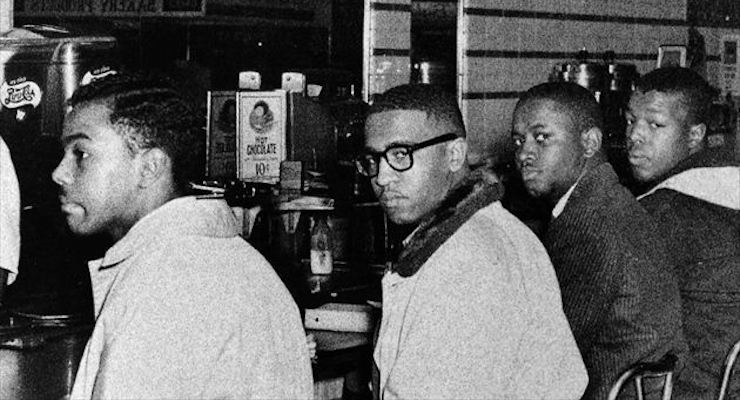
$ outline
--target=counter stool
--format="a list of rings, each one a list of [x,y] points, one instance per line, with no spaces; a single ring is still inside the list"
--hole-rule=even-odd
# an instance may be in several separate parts
[[[629,381],[633,380],[635,384],[636,395],[638,400],[644,400],[643,378],[664,378],[662,396],[662,400],[670,400],[672,395],[673,383],[673,375],[677,360],[676,356],[669,353],[658,361],[654,362],[639,362],[634,364],[621,374],[617,380],[613,385],[608,395],[608,400],[616,400],[622,390]]]
[[[740,352],[740,340],[737,341],[728,353],[723,366],[723,374],[719,390],[718,400],[724,400],[729,386],[730,379],[732,374],[733,368]]]

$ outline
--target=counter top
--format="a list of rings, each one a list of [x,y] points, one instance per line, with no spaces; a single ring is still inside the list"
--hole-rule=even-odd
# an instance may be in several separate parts
[[[88,338],[92,331],[92,325],[83,324],[69,327],[36,327],[11,335],[7,333],[0,337],[0,370],[2,374],[0,381],[0,399],[28,400],[63,399],[70,393],[77,369]],[[317,360],[313,365],[314,382],[318,382],[339,377],[359,368],[368,368],[371,362],[372,348],[369,333],[353,333],[309,330],[308,333],[313,333],[317,343]]]
[[[62,399],[70,392],[78,365],[88,338],[92,330],[92,325],[79,325],[81,326],[31,329],[12,338],[6,336],[0,349],[0,371],[3,371],[3,377],[0,381],[0,398],[20,400]]]

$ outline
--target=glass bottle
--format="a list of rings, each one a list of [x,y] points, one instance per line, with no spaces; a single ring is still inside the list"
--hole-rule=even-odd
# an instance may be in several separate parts
[[[331,274],[333,267],[332,240],[331,229],[328,223],[326,215],[320,215],[314,218],[314,223],[311,231],[310,250],[310,265],[312,274]]]

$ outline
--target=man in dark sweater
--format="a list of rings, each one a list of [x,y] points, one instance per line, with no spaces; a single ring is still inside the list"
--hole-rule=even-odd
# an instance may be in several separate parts
[[[528,90],[518,102],[514,111],[512,137],[516,148],[516,160],[525,188],[534,197],[543,198],[553,205],[552,218],[543,240],[554,265],[561,289],[564,308],[589,374],[589,383],[583,399],[604,399],[621,372],[636,362],[657,360],[669,352],[681,357],[687,351],[680,325],[680,304],[678,287],[662,243],[649,216],[627,189],[619,184],[616,174],[602,153],[602,119],[598,103],[589,91],[573,83],[543,83]],[[634,394],[634,389],[628,388],[624,394]],[[649,391],[658,391],[657,383],[653,386]]]
[[[677,381],[677,397],[689,399],[715,399],[722,374],[722,366],[726,353],[740,338],[740,211],[740,168],[731,151],[705,148],[708,108],[711,103],[712,90],[702,77],[688,68],[661,68],[645,75],[638,83],[626,114],[630,161],[635,177],[644,184],[648,191],[638,198],[658,223],[661,234],[666,239],[678,276],[682,300],[684,332],[690,348],[690,356],[684,371]],[[740,398],[740,380],[736,379],[730,387],[728,398]]]

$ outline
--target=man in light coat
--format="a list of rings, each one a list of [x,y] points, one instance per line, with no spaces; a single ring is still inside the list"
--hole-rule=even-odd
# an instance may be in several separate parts
[[[365,123],[365,150],[357,159],[358,171],[371,179],[372,187],[389,219],[397,224],[415,226],[414,231],[405,241],[398,260],[383,278],[382,319],[374,355],[379,372],[379,398],[384,399],[579,399],[587,383],[585,369],[563,311],[557,281],[550,261],[542,245],[527,227],[504,209],[499,201],[501,190],[496,178],[483,168],[472,171],[468,164],[465,129],[455,98],[432,85],[403,85],[390,90],[374,99]]]
[[[2,304],[5,288],[15,280],[18,272],[20,253],[20,195],[19,184],[10,152],[4,140],[0,136],[0,305]]]
[[[89,262],[96,319],[95,326],[82,357],[71,395],[72,399],[279,399],[305,399],[313,397],[312,374],[306,341],[297,306],[267,261],[241,238],[232,212],[223,200],[201,200],[186,195],[189,180],[198,177],[201,122],[184,98],[165,82],[117,73],[79,88],[70,101],[71,111],[66,115],[61,138],[65,155],[51,176],[60,188],[61,208],[72,232],[82,235],[105,232],[114,242],[102,258]]]

